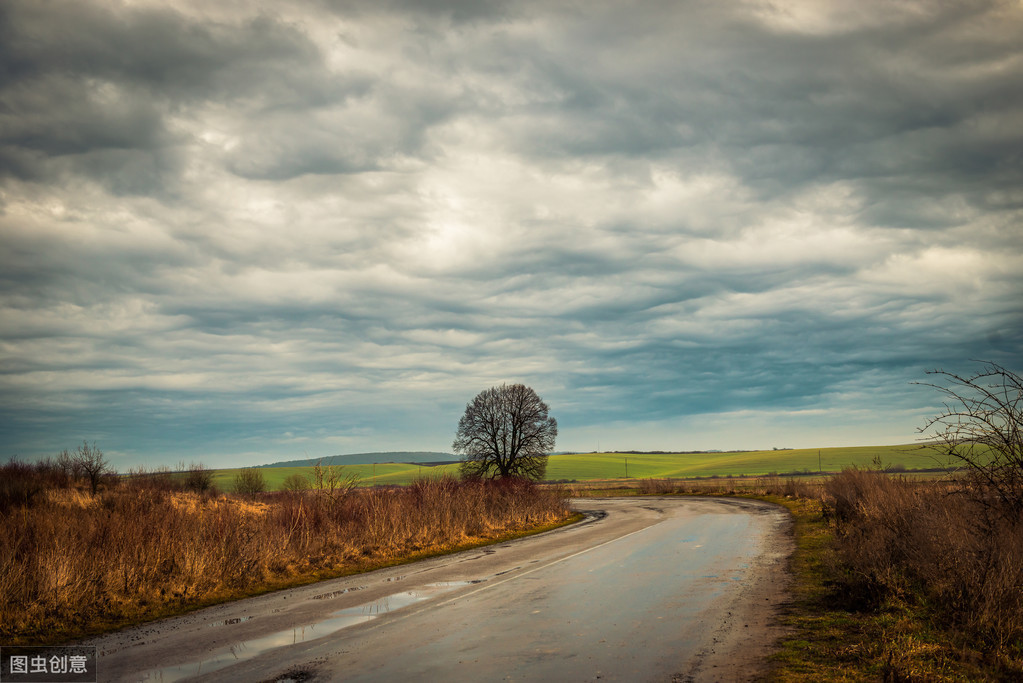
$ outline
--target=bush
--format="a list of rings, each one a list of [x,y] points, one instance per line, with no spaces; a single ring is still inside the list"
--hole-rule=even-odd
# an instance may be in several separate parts
[[[282,490],[293,492],[298,492],[308,490],[311,486],[308,478],[298,473],[287,476],[282,483]]]
[[[266,491],[266,484],[264,476],[260,469],[252,468],[244,468],[237,472],[234,479],[234,488],[235,492],[245,495],[254,495]]]
[[[141,490],[153,492],[168,492],[181,490],[184,482],[174,474],[168,467],[163,466],[148,470],[142,466],[130,469],[126,478],[127,485],[136,490]]]
[[[358,473],[346,472],[343,466],[330,465],[324,466],[318,461],[313,469],[312,478],[312,486],[320,497],[329,507],[333,508],[343,501],[358,484],[360,478]]]
[[[45,478],[31,465],[11,459],[8,463],[0,467],[0,512],[17,507],[30,507],[38,495],[45,490]]]
[[[185,487],[190,490],[200,493],[207,492],[211,490],[213,486],[213,472],[201,463],[192,463],[189,467],[185,479]]]
[[[836,577],[849,595],[858,596],[868,606],[895,599],[933,607],[939,621],[963,632],[969,640],[979,640],[997,652],[1023,649],[1023,524],[1009,516],[992,513],[989,501],[983,502],[947,483],[914,481],[873,471],[849,469],[831,479],[826,487],[827,499],[835,523],[836,547],[841,563]]]

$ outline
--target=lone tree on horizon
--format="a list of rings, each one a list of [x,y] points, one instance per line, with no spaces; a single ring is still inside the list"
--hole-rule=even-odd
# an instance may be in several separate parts
[[[454,453],[463,455],[460,469],[463,476],[486,478],[517,476],[537,481],[544,477],[549,453],[554,447],[557,430],[557,420],[549,414],[549,407],[532,389],[522,384],[503,385],[480,392],[466,407],[465,413],[460,420],[453,446]]]

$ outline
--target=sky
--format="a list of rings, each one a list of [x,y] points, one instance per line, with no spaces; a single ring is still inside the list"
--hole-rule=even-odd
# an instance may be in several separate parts
[[[559,422],[558,451],[743,449],[910,443],[939,405],[938,393],[916,384],[933,368],[969,373],[979,358],[1023,372],[1023,8],[1019,1],[660,1],[229,0],[3,0],[0,14],[0,456],[34,459],[89,441],[119,469],[193,461],[225,467],[366,451],[449,450],[465,404],[486,387],[521,382],[537,390]]]

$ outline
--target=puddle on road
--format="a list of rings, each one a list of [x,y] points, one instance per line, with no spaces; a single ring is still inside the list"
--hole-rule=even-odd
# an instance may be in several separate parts
[[[228,649],[211,653],[206,659],[162,668],[145,672],[139,680],[144,681],[158,681],[167,683],[212,672],[241,661],[247,660],[273,649],[312,640],[329,635],[340,629],[370,620],[373,616],[345,615],[324,620],[316,624],[278,632],[263,637],[241,642]]]
[[[474,579],[476,580],[454,581],[438,582],[427,584],[432,587],[458,587],[483,583],[485,579]]]
[[[167,683],[212,672],[242,661],[248,660],[271,650],[325,637],[345,628],[369,621],[381,615],[424,601],[460,587],[481,583],[482,580],[440,582],[428,584],[419,589],[385,596],[373,602],[332,612],[328,618],[312,624],[285,630],[238,643],[228,648],[212,652],[204,659],[156,669],[143,673],[139,680]],[[213,624],[218,626],[246,621],[250,617],[246,617]]]
[[[353,592],[365,589],[367,586],[355,586],[323,594],[312,596],[311,599],[318,600],[331,599]]]

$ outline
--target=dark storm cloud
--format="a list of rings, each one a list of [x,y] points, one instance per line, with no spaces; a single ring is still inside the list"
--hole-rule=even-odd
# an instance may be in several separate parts
[[[1023,69],[1016,40],[1020,20],[1005,3],[924,3],[910,20],[818,35],[781,30],[750,19],[747,6],[731,5],[712,10],[676,3],[656,14],[660,25],[650,26],[651,13],[633,12],[627,17],[599,8],[562,26],[556,41],[530,46],[531,35],[518,44],[498,43],[504,54],[500,64],[512,64],[542,97],[506,114],[516,148],[556,158],[615,155],[677,160],[681,164],[718,164],[769,196],[818,182],[851,181],[880,206],[872,216],[902,225],[893,205],[901,203],[902,196],[887,198],[884,183],[901,184],[918,201],[951,192],[963,194],[973,203],[984,203],[992,193],[1021,185],[1021,130],[1008,123],[1023,113],[1023,95],[1018,87]],[[654,61],[654,49],[669,57]]]
[[[8,87],[57,75],[73,78],[93,78],[101,81],[133,84],[159,99],[190,100],[199,97],[231,98],[249,93],[255,84],[268,89],[266,97],[277,106],[308,102],[309,77],[320,68],[318,51],[299,30],[269,16],[243,17],[231,23],[205,21],[167,6],[153,7],[67,1],[61,2],[5,2],[0,22],[2,32],[3,86]]]
[[[162,191],[161,184],[173,184],[186,163],[177,147],[189,142],[186,134],[174,129],[174,119],[209,101],[275,108],[308,107],[311,103],[341,99],[362,87],[356,78],[328,78],[314,45],[297,29],[267,16],[246,17],[235,23],[202,22],[169,7],[137,7],[75,2],[10,2],[0,10],[0,171],[25,179],[55,178],[68,173],[105,181],[116,193],[139,194]]]
[[[455,25],[480,21],[492,21],[523,14],[523,6],[532,3],[510,3],[499,0],[385,0],[369,3],[358,0],[318,0],[318,4],[343,17],[349,17],[411,15],[432,24]]]
[[[777,415],[815,440],[868,427],[880,439],[911,437],[921,399],[906,387],[929,366],[959,367],[971,356],[1017,365],[1022,361],[1023,93],[1022,11],[1012,3],[665,3],[285,2],[264,6],[151,2],[5,2],[0,7],[0,314],[3,320],[0,412],[10,447],[34,455],[94,437],[124,456],[208,451],[270,461],[269,453],[445,448],[461,405],[478,390],[503,381],[529,382],[551,403],[572,449],[613,425],[629,447],[742,446]]]

